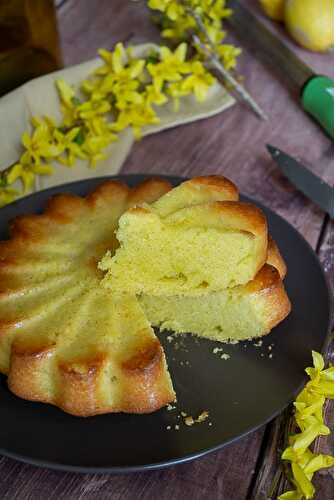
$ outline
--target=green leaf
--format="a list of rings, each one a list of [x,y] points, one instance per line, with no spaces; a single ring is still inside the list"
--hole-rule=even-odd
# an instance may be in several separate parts
[[[160,62],[159,52],[153,51],[147,56],[146,61],[146,63],[149,64],[156,64]]]
[[[0,187],[6,187],[8,185],[7,176],[5,172],[4,172],[0,174]]]
[[[81,128],[76,136],[73,141],[74,142],[80,146],[85,142],[85,133],[83,129]]]
[[[74,96],[71,99],[72,104],[76,106],[79,106],[81,103],[80,99],[78,97]]]

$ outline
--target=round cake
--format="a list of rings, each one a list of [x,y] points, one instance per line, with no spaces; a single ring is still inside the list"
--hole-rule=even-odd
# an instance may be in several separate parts
[[[10,239],[0,242],[0,372],[8,376],[8,388],[17,395],[28,400],[50,403],[73,415],[88,416],[112,412],[143,413],[152,412],[176,400],[163,349],[150,324],[163,330],[169,328],[178,333],[188,332],[219,341],[243,340],[265,335],[290,312],[290,304],[282,282],[287,268],[275,243],[268,237],[265,217],[255,206],[238,202],[238,189],[224,177],[208,176],[191,179],[174,188],[163,179],[150,179],[132,189],[117,181],[105,182],[85,198],[69,194],[62,194],[51,198],[43,214],[19,216],[10,225]],[[168,238],[176,248],[176,255],[183,251],[185,262],[198,259],[199,267],[193,278],[203,284],[209,267],[220,288],[201,285],[194,296],[190,289],[179,287],[179,277],[160,282],[157,295],[136,288],[140,273],[144,285],[149,287],[150,277],[156,265],[163,270]],[[109,267],[120,249],[120,219],[122,228],[133,241],[132,249],[133,261],[123,265],[116,276]],[[233,278],[241,266],[247,271],[241,283]],[[124,291],[122,284],[128,279],[134,289]],[[192,236],[197,244],[192,257]],[[169,265],[176,265],[174,259],[169,254]],[[220,250],[224,251],[229,265],[225,263]],[[206,249],[210,255],[201,262]],[[147,277],[142,272],[148,262]],[[224,272],[234,279],[224,280]],[[179,273],[187,274],[181,265]],[[233,268],[234,259],[239,264]]]

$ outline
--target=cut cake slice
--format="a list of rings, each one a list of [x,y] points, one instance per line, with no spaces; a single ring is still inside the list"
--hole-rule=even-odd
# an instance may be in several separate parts
[[[203,297],[165,296],[157,296],[141,295],[140,302],[146,315],[151,324],[161,330],[171,330],[176,333],[191,333],[202,337],[224,342],[244,340],[263,336],[268,333],[290,313],[291,306],[282,281],[285,275],[286,267],[275,243],[270,240],[267,262],[257,274],[253,280],[244,285],[209,294]]]
[[[266,220],[261,210],[254,205],[237,201],[238,193],[233,184],[222,177],[196,178],[177,187],[152,204],[138,205],[128,210],[120,219],[116,235],[120,245],[114,255],[107,253],[98,266],[101,270],[108,271],[103,281],[103,285],[115,292],[160,296],[185,295],[200,296],[251,281],[266,261],[268,236]]]

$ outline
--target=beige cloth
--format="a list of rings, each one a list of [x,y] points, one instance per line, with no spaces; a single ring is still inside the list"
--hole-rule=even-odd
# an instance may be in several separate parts
[[[84,79],[102,63],[99,58],[34,79],[8,94],[0,99],[0,145],[1,149],[0,166],[0,171],[18,160],[23,151],[20,140],[23,131],[31,129],[30,122],[32,116],[50,115],[61,122],[61,116],[59,102],[54,83],[56,79],[61,78],[78,89],[80,82]],[[55,173],[51,176],[36,176],[35,191],[53,186],[86,178],[117,174],[120,170],[135,141],[131,130],[127,129],[119,134],[119,139],[110,145],[106,150],[108,157],[105,161],[98,162],[97,167],[93,169],[88,167],[88,162],[78,159],[72,169],[55,162]],[[219,113],[232,105],[235,101],[220,84],[216,83],[210,88],[206,101],[199,103],[192,95],[181,98],[179,111],[174,111],[172,102],[156,108],[161,122],[156,125],[150,125],[143,129],[143,135],[147,135],[176,126],[208,117]],[[144,44],[135,46],[133,52],[136,57],[143,56],[156,47],[154,44]]]

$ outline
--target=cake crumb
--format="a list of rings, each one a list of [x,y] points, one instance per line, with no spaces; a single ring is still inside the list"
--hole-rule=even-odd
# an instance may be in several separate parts
[[[229,340],[229,344],[230,344],[234,345],[239,343],[239,340],[235,340],[231,339]]]
[[[207,411],[203,411],[198,417],[195,421],[199,423],[205,421],[209,416],[209,412]]]
[[[188,426],[190,426],[194,425],[195,421],[194,421],[193,417],[189,416],[187,416],[184,421],[186,422],[184,423]]]
[[[183,418],[185,425],[190,426],[194,425],[195,423],[199,423],[203,422],[208,418],[209,414],[209,412],[208,411],[204,411],[196,418],[187,414],[186,412],[182,411],[181,414]]]
[[[174,430],[179,430],[180,427],[177,423],[174,428],[176,429]]]
[[[256,347],[261,347],[263,345],[263,341],[262,340],[258,340],[260,341],[254,343],[253,345]]]
[[[167,336],[167,340],[168,342],[172,342],[173,341],[173,337],[174,336],[171,335]]]
[[[270,351],[272,350],[272,346],[270,344],[268,347],[269,352]]]
[[[177,407],[170,404],[168,404],[167,407],[167,411],[171,411],[175,409]]]
[[[217,348],[214,348],[212,352],[215,354],[219,354],[221,359],[226,360],[230,358],[230,354],[229,356],[228,354],[223,352],[224,349],[222,348],[215,347]],[[223,354],[220,354],[221,353]]]
[[[269,354],[269,358],[272,359],[273,358],[273,354],[271,354],[273,353]]]
[[[208,425],[211,426],[212,426],[212,422],[209,422]]]
[[[265,354],[261,353],[261,357],[264,357],[264,355]]]
[[[171,426],[169,424],[166,428],[167,430],[171,430]]]

